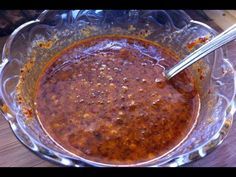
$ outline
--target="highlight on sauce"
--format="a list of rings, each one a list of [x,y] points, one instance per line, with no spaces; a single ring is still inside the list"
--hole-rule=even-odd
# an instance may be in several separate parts
[[[175,147],[189,134],[197,119],[197,114],[199,107],[200,100],[191,75],[187,70],[177,75],[174,79],[166,80],[163,74],[163,71],[177,62],[176,58],[170,51],[165,49],[153,42],[146,40],[128,36],[114,35],[104,35],[79,41],[64,50],[59,52],[45,67],[37,83],[37,87],[35,97],[35,103],[38,119],[43,128],[54,141],[68,151],[74,154],[97,162],[113,164],[131,164],[143,162],[159,157]]]

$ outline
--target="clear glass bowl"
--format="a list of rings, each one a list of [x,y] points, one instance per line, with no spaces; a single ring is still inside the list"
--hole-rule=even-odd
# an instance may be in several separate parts
[[[33,111],[30,119],[23,115],[23,108],[33,108],[33,100],[32,96],[36,81],[43,66],[54,54],[75,41],[92,36],[106,34],[115,34],[132,35],[142,37],[157,42],[162,45],[169,48],[182,58],[192,51],[188,49],[188,45],[201,37],[213,38],[217,33],[213,29],[202,23],[193,20],[186,14],[182,11],[172,10],[114,10],[66,10],[64,11],[44,11],[36,20],[27,22],[19,27],[12,33],[4,46],[0,74],[1,112],[9,123],[17,138],[26,146],[41,157],[68,166],[122,166],[122,165],[106,164],[96,162],[76,156],[75,157],[53,142],[42,129],[37,120],[33,109]],[[165,155],[147,162],[136,164],[124,165],[125,166],[167,166],[172,167],[182,165],[197,159],[203,157],[219,145],[226,136],[232,124],[235,107],[235,71],[233,67],[235,65],[235,61],[227,56],[227,52],[223,47],[216,51],[195,64],[190,68],[198,85],[201,101],[200,111],[198,121],[190,135],[181,144]],[[19,77],[21,70],[29,60],[33,61],[28,68],[29,72],[26,74],[25,81],[20,85],[23,98],[23,104],[19,105],[16,99],[16,87],[19,81]],[[200,42],[193,50],[202,45]]]

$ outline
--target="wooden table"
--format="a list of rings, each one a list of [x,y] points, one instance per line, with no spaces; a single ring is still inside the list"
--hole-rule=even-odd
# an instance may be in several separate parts
[[[3,167],[55,167],[56,165],[46,161],[40,158],[34,154],[21,144],[15,137],[7,122],[2,118],[0,116],[0,166]],[[236,120],[233,125],[229,134],[223,143],[214,151],[202,159],[195,162],[189,164],[184,166],[191,167],[217,167],[221,166],[232,167],[236,167]],[[219,30],[220,28],[215,25],[214,22],[205,22],[203,19],[202,21]],[[6,38],[6,37],[0,39],[0,48],[1,50]],[[236,49],[236,45],[230,47],[233,47]]]

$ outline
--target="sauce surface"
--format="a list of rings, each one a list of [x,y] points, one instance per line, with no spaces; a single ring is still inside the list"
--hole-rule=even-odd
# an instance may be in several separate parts
[[[132,37],[115,35],[96,37],[80,41],[70,46],[52,59],[44,69],[38,81],[35,102],[38,118],[42,126],[52,139],[69,152],[91,160],[104,163],[119,164],[129,164],[142,162],[153,159],[162,155],[170,150],[180,143],[187,135],[191,130],[197,118],[197,114],[199,106],[199,98],[190,74],[186,71],[179,74],[170,81],[165,80],[163,73],[164,69],[174,65],[177,61],[171,52],[152,42]]]

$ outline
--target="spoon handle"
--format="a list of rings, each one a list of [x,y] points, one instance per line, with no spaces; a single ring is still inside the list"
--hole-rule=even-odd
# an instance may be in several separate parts
[[[236,24],[235,24],[223,32],[218,35],[210,41],[205,44],[186,57],[171,68],[165,72],[165,74],[168,80],[174,76],[197,61],[201,59],[205,56],[210,53],[229,42],[235,39],[236,39]]]

